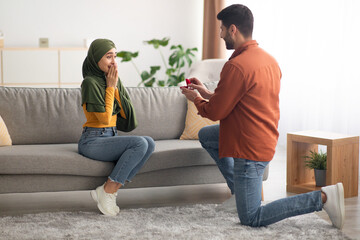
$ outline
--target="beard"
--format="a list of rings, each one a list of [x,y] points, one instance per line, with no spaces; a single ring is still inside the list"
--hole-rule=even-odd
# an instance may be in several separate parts
[[[230,34],[227,33],[225,37],[223,38],[225,42],[226,48],[227,49],[229,50],[234,49],[234,42],[232,38],[231,40]]]

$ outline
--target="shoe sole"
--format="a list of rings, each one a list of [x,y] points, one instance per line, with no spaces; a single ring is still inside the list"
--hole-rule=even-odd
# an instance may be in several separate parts
[[[90,194],[93,199],[97,204],[98,209],[105,215],[110,216],[116,216],[117,214],[110,213],[104,209],[102,207],[98,200],[97,195],[98,195],[96,191],[97,190],[92,190],[90,193]]]
[[[338,191],[339,205],[341,216],[341,225],[339,229],[341,230],[343,228],[345,217],[345,213],[344,196],[344,190],[343,185],[342,183],[338,183],[336,184]]]

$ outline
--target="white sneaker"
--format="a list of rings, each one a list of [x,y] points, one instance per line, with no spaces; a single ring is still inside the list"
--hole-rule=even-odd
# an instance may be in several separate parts
[[[323,208],[327,213],[329,215],[331,222],[332,220],[333,225],[339,229],[343,229],[342,228],[344,224],[345,216],[344,194],[343,184],[342,183],[338,183],[335,185],[328,186],[320,188],[322,189],[320,190],[325,193],[327,197],[327,200],[323,206]]]
[[[94,200],[94,201],[98,203],[97,206],[101,212],[105,215],[112,216],[116,216],[119,212],[120,211],[117,205],[116,206],[116,201],[117,193],[110,194],[105,192],[104,188],[105,182],[104,184],[91,191],[91,195]]]
[[[115,203],[114,209],[117,214],[119,214],[120,210],[120,209],[116,204],[116,200]],[[117,194],[118,193],[113,193],[116,194],[115,196],[117,196]]]

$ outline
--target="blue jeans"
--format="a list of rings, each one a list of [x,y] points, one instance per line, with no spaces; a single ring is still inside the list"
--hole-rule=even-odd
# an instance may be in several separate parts
[[[261,206],[261,201],[262,181],[265,168],[269,162],[263,162],[237,158],[223,158],[219,159],[218,149],[219,129],[219,124],[202,128],[199,132],[199,140],[204,148],[206,149],[217,164],[227,183],[232,193],[234,192],[238,214],[241,224],[256,227],[265,226],[289,217],[313,212],[322,210],[323,205],[321,197],[321,191],[315,191],[303,194],[293,196],[274,201],[265,205]]]
[[[133,136],[118,136],[117,131],[115,127],[97,128],[84,127],[83,132],[78,144],[78,152],[84,156],[95,160],[107,162],[115,162],[116,164],[109,177],[110,180],[120,183],[124,186],[125,181],[129,181],[133,178],[148,159],[154,150],[155,144],[151,137]]]
[[[231,192],[231,194],[234,194],[234,178],[233,180],[234,172],[234,159],[230,157],[227,157],[219,159],[219,125],[213,125],[211,126],[207,126],[201,129],[198,134],[200,142],[202,146],[210,155],[215,161],[220,171],[224,177]]]

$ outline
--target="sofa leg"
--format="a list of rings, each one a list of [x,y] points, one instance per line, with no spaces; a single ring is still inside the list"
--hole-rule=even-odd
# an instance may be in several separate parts
[[[262,191],[261,196],[262,194],[261,198],[263,202],[264,200],[264,194],[263,183],[262,186]]]

